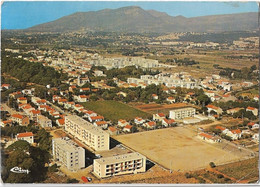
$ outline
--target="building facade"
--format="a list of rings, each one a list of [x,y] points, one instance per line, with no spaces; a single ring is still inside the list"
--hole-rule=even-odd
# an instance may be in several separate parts
[[[52,141],[52,151],[54,160],[60,161],[62,165],[66,166],[69,170],[74,171],[76,171],[80,169],[85,167],[85,150],[81,147],[80,147],[70,139],[67,137],[64,137],[60,138],[54,138]]]
[[[69,133],[75,137],[76,138],[80,140],[80,141],[96,151],[110,150],[109,149],[109,134],[101,129],[102,128],[97,127],[78,116],[74,115],[69,115],[65,117],[65,131]]]
[[[169,118],[176,120],[178,120],[188,117],[194,117],[196,110],[195,108],[189,107],[185,107],[187,108],[182,108],[170,110],[169,114]]]
[[[140,154],[141,153],[133,152],[135,153],[130,153],[117,156],[95,159],[93,164],[94,170],[95,175],[101,178],[110,177],[110,176],[126,174],[134,173],[134,174],[147,171],[146,170],[146,157]]]

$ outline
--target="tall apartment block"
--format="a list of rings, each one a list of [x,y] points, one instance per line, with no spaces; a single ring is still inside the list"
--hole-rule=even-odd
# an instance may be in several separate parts
[[[80,147],[70,139],[68,137],[64,137],[62,138],[54,138],[52,141],[52,151],[54,160],[56,160],[60,162],[70,170],[72,171],[76,171],[80,169],[85,167],[85,150],[81,147]]]
[[[194,117],[196,110],[195,108],[189,107],[185,107],[187,108],[182,108],[170,110],[169,113],[169,118],[173,119],[178,120],[188,117]]]
[[[107,157],[98,159],[95,159],[93,164],[94,170],[95,175],[101,178],[109,177],[115,175],[129,174],[132,173],[134,174],[147,171],[146,170],[146,157],[140,154],[141,153],[133,152],[135,153],[130,153],[111,157]]]
[[[80,140],[80,141],[96,151],[100,151],[109,150],[109,134],[101,129],[102,128],[97,127],[78,116],[74,115],[69,115],[65,117],[65,130],[76,138]]]

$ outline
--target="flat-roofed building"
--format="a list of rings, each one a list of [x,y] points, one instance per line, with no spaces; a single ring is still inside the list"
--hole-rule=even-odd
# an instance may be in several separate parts
[[[76,171],[80,169],[85,167],[85,151],[81,146],[80,148],[77,144],[67,137],[64,137],[60,138],[56,138],[52,139],[52,152],[54,160],[59,161],[62,165],[66,166],[69,170],[74,171]]]
[[[147,171],[146,170],[146,157],[140,154],[141,153],[133,152],[135,153],[130,153],[111,157],[107,157],[98,159],[95,159],[93,164],[94,170],[95,175],[101,178],[109,177],[115,175],[120,175],[134,173],[134,174]]]
[[[41,127],[45,128],[48,127],[52,127],[52,121],[48,118],[42,115],[38,115],[37,117],[37,121],[41,126]]]
[[[109,134],[101,129],[100,127],[97,127],[78,116],[74,115],[67,115],[69,116],[65,116],[65,131],[66,131],[72,135],[80,140],[80,141],[96,151],[109,150]]]
[[[169,114],[169,118],[176,120],[178,120],[188,117],[194,117],[196,110],[195,108],[191,107],[184,107],[186,108],[181,108],[170,110]]]

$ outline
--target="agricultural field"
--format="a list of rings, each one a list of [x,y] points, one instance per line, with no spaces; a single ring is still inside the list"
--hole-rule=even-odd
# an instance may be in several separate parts
[[[238,180],[247,180],[248,182],[252,182],[257,181],[259,177],[258,164],[258,157],[254,158],[238,162],[228,164],[216,167],[216,170],[221,172],[225,174]]]
[[[129,147],[134,150],[139,152],[144,155],[149,159],[168,169],[172,169],[174,171],[192,171],[208,167],[209,163],[213,162],[217,164],[222,164],[241,159],[245,155],[240,155],[238,151],[233,152],[233,150],[224,149],[219,145],[209,144],[197,137],[197,132],[192,130],[187,127],[175,127],[171,128],[149,131],[125,135],[121,135],[113,137],[118,141]]]
[[[107,119],[112,120],[110,121],[116,122],[120,119],[131,120],[135,118],[135,117],[139,117],[146,118],[151,117],[151,114],[145,112],[132,107],[126,104],[119,102],[110,100],[108,101],[95,101],[91,102],[83,103],[83,106],[87,109],[92,110],[103,116]]]

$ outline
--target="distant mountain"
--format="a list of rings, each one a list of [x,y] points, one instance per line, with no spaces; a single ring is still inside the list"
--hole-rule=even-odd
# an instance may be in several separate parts
[[[124,32],[136,32],[140,33],[145,32],[163,33],[170,32],[210,32],[233,31],[237,31],[254,30],[258,28],[258,16],[257,12],[236,14],[218,15],[187,18],[180,16],[173,17],[165,13],[152,10],[148,10],[146,11],[139,7],[134,6],[115,9],[106,9],[98,11],[82,12],[75,13],[71,15],[63,17],[54,21],[34,26],[27,29],[27,31],[58,32],[76,31],[80,30],[89,31]]]

